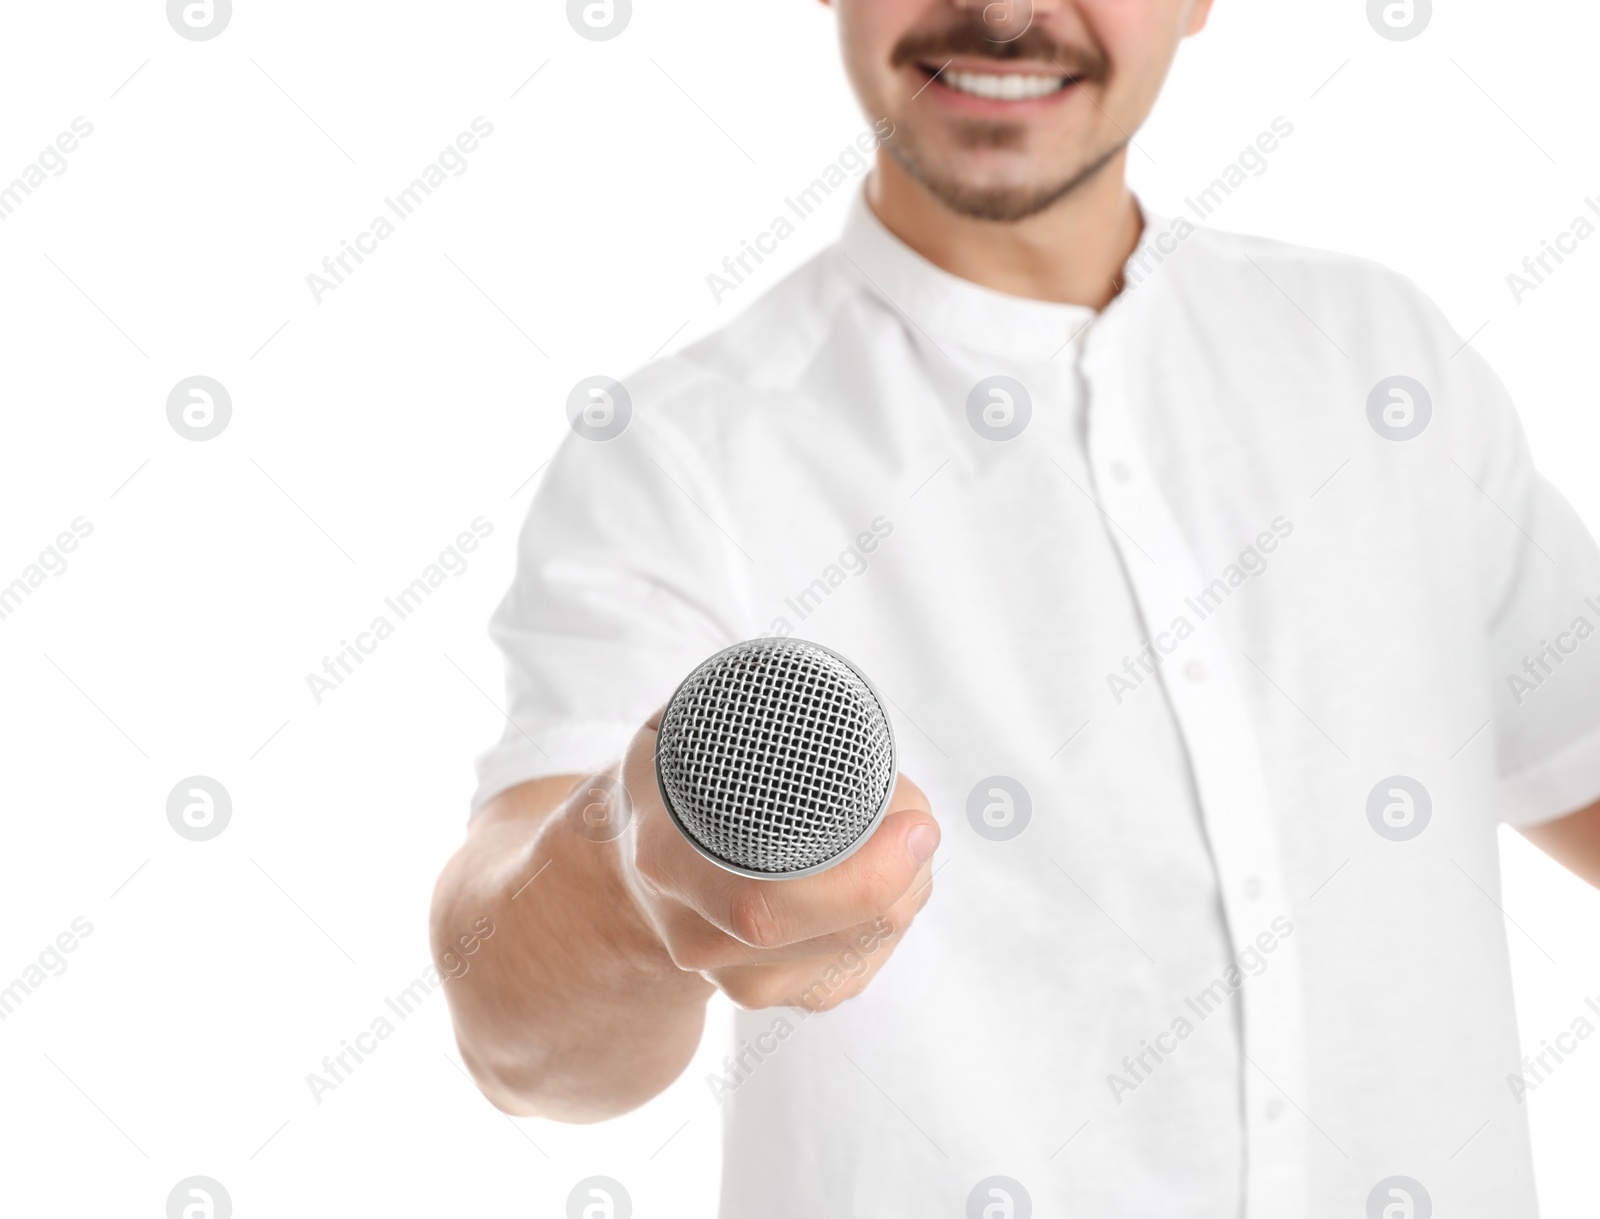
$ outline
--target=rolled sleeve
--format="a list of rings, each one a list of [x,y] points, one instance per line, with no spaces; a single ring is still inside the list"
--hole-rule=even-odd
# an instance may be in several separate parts
[[[507,673],[507,724],[499,741],[478,758],[473,810],[515,784],[550,775],[593,772],[619,757],[634,734],[697,662],[742,637],[742,589],[713,516],[723,509],[698,457],[667,424],[637,419],[623,435],[602,443],[571,435],[562,445],[536,494],[519,539],[516,578],[491,620],[490,633],[504,655]]]

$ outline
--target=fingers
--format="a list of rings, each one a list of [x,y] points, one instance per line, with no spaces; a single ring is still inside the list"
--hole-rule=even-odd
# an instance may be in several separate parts
[[[709,864],[694,869],[676,895],[716,927],[752,948],[775,949],[852,927],[887,911],[911,886],[919,870],[931,858],[939,840],[939,827],[929,812],[912,808],[890,814],[861,848],[843,862],[815,876],[774,880],[757,880],[740,877]]]
[[[759,964],[741,963],[701,972],[741,1007],[752,1009],[776,1006],[802,1007],[813,1012],[829,1010],[860,993],[882,969],[931,895],[932,885],[919,883],[887,914],[848,932],[769,953],[759,953]]]
[[[923,792],[905,776],[898,776],[887,815],[864,843],[846,859],[817,875],[784,879],[751,879],[729,872],[702,856],[685,838],[663,805],[654,768],[659,711],[636,735],[623,761],[622,778],[632,806],[630,826],[621,846],[631,866],[624,869],[629,885],[677,967],[704,974],[744,1007],[760,1007],[800,1000],[819,1011],[857,993],[880,966],[931,894],[932,866],[941,833]]]
[[[773,949],[751,947],[707,923],[697,913],[684,909],[685,923],[697,922],[710,933],[698,956],[697,970],[701,972],[726,966],[768,966],[836,957],[858,949],[862,939],[902,933],[931,897],[931,863],[920,870],[905,893],[884,911],[842,930],[801,940]],[[693,933],[685,926],[678,934],[685,936]]]
[[[726,919],[710,918],[705,911],[728,898],[709,896],[695,885],[707,879],[676,872],[678,865],[693,869],[706,862],[697,858],[666,865],[659,854],[651,870],[652,898],[646,908],[658,934],[678,967],[698,971],[739,964],[758,965],[805,959],[846,950],[854,939],[873,927],[901,927],[925,904],[931,891],[932,859],[883,890],[884,895],[841,903],[836,900],[822,904],[815,916],[805,920],[791,917],[780,904],[769,907],[791,930],[782,935],[769,935],[753,927],[745,914]],[[822,878],[818,877],[791,882],[747,880],[726,873],[709,879],[718,894],[765,893]],[[736,933],[734,919],[742,917],[747,920]]]

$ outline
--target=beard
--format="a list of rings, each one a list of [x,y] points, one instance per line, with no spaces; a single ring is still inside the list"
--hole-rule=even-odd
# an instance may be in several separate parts
[[[930,154],[917,134],[917,125],[908,118],[894,123],[898,137],[885,145],[907,174],[944,206],[964,217],[1001,222],[1017,222],[1043,211],[1095,178],[1129,143],[1127,137],[1045,181],[1026,184],[987,185],[964,178],[940,163],[944,159]],[[997,43],[977,13],[966,9],[938,27],[914,32],[901,39],[891,54],[892,67],[947,62],[958,55],[994,60],[997,70],[1007,62],[1028,61],[1053,64],[1080,89],[1105,84],[1110,76],[1110,60],[1100,46],[1062,43],[1039,27],[1030,25],[1016,38]],[[975,120],[958,121],[951,129],[955,151],[1022,151],[1030,134],[1021,124]]]
[[[974,183],[933,165],[931,159],[922,155],[909,124],[897,125],[897,138],[884,145],[906,173],[946,208],[966,218],[1005,223],[1020,221],[1045,211],[1089,182],[1122,153],[1129,142],[1125,139],[1073,169],[1041,183],[1017,185],[989,185]],[[1020,147],[1027,133],[1012,125],[975,122],[960,125],[955,131],[957,145],[964,150],[988,149],[1003,150]]]

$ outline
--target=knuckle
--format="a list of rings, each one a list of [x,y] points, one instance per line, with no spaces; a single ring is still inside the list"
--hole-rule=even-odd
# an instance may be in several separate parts
[[[735,895],[730,906],[730,930],[735,937],[744,943],[756,948],[774,948],[782,945],[782,926],[763,886],[767,882],[752,882],[742,887]]]
[[[831,1011],[837,1008],[849,999],[854,997],[864,989],[865,983],[860,983],[832,990],[823,990],[813,998],[808,998],[808,1005],[813,1012],[820,1013]]]
[[[833,1003],[834,1008],[844,1003],[861,995],[868,987],[873,979],[870,975],[844,988]]]
[[[909,923],[909,912],[903,912],[897,907],[881,915],[872,923],[870,934],[874,947],[893,941],[898,937]]]
[[[697,973],[712,967],[715,963],[701,945],[691,942],[676,940],[666,944],[668,954],[674,966],[681,971]]]
[[[683,888],[683,863],[675,854],[676,841],[656,835],[641,833],[635,842],[633,854],[633,869],[635,874],[657,894],[681,897]]]
[[[889,908],[875,919],[870,929],[871,933],[880,941],[894,939],[903,934],[911,925],[929,899],[931,886],[925,886],[920,889],[904,895]]]
[[[882,866],[865,867],[857,877],[856,896],[863,911],[872,914],[881,914],[892,908],[904,889],[904,880]]]
[[[676,968],[689,972],[704,972],[727,966],[738,957],[730,951],[731,946],[726,936],[705,924],[701,924],[700,930],[675,935],[666,948]]]
[[[876,967],[868,966],[852,974],[825,973],[814,979],[802,993],[800,1003],[810,1011],[819,1012],[832,1010],[863,991],[876,973]]]
[[[783,977],[770,970],[755,969],[730,971],[713,979],[731,1001],[744,1010],[757,1010],[786,1004],[790,997],[788,985]]]
[[[644,842],[640,841],[633,860],[634,870],[638,877],[656,891],[661,891],[666,887],[667,874],[657,851],[652,849]]]
[[[698,972],[708,967],[702,937],[696,934],[695,930],[676,917],[668,917],[660,934],[662,944],[673,965],[680,970],[688,972]]]

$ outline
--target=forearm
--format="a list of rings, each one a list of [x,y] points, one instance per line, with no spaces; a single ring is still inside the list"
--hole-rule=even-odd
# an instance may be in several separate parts
[[[487,1096],[506,1112],[582,1122],[600,1120],[634,1108],[664,1089],[683,1071],[698,1045],[711,985],[700,976],[677,968],[640,912],[620,874],[618,842],[595,842],[573,831],[563,805],[576,780],[569,777],[536,781],[506,793],[480,811],[469,839],[444,870],[435,893],[432,918],[433,951],[442,974],[452,977],[446,989],[463,1058]],[[471,956],[460,956],[459,939],[485,917],[494,930]]]

